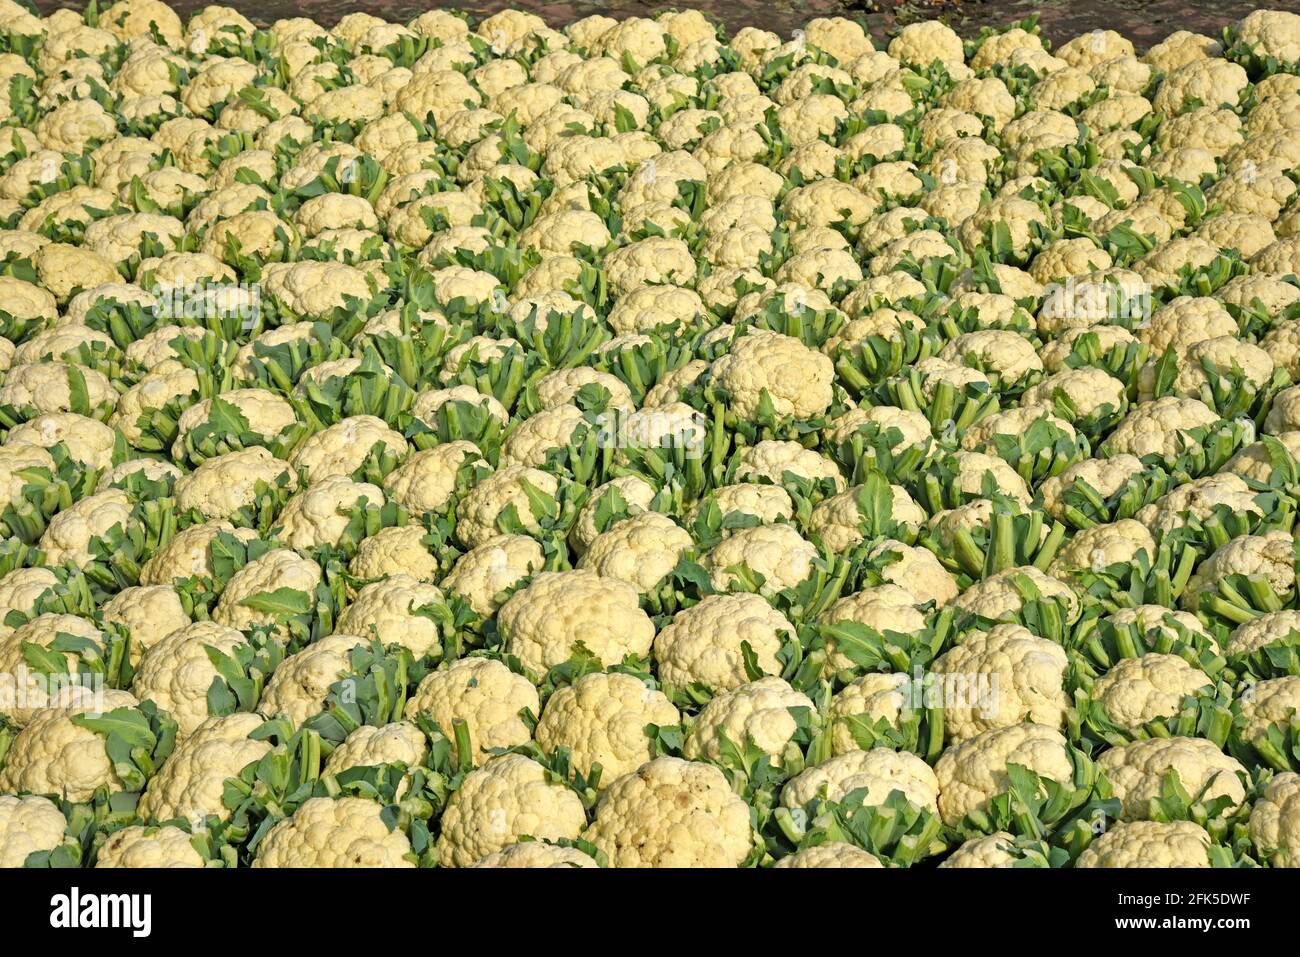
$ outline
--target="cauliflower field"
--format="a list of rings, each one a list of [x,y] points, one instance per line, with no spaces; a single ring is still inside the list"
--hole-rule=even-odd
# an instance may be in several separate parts
[[[967,41],[936,21],[910,24],[882,45],[847,19],[815,19],[789,40],[749,27],[730,37],[696,10],[619,21],[591,15],[559,31],[518,10],[473,22],[437,9],[403,25],[352,12],[330,30],[302,17],[259,28],[231,7],[209,6],[186,23],[157,0],[38,15],[0,1],[0,497],[0,866],[1300,867],[1300,621],[1295,534],[1300,468],[1300,15],[1260,10],[1212,37],[1180,32],[1140,55],[1122,35],[1098,30],[1050,50],[1030,21]]]

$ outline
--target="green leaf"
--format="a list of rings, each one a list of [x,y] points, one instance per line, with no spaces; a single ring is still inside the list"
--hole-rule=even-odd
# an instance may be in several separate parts
[[[259,593],[241,600],[239,604],[254,611],[279,617],[290,617],[308,613],[312,608],[312,597],[306,593],[289,587],[282,587],[272,591]]]

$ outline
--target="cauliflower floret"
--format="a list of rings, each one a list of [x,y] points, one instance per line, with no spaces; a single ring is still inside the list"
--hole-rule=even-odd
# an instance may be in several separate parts
[[[178,739],[192,734],[209,716],[207,692],[220,673],[209,657],[208,648],[229,656],[246,641],[244,635],[235,629],[208,621],[200,621],[174,630],[151,647],[145,655],[133,679],[132,690],[141,700],[151,700],[175,719],[178,726]]]
[[[443,596],[439,589],[405,574],[396,574],[364,586],[340,616],[336,625],[339,631],[378,639],[384,645],[398,644],[410,650],[416,659],[441,652],[441,636],[438,623],[431,618],[416,613],[423,606],[442,604]]]
[[[735,531],[704,556],[701,564],[710,575],[714,588],[725,592],[738,584],[733,568],[742,567],[763,577],[760,594],[772,595],[796,586],[813,574],[813,562],[818,556],[817,547],[800,536],[793,526],[786,524],[768,524]]]
[[[606,666],[620,663],[626,656],[646,656],[656,635],[653,622],[640,607],[637,588],[626,582],[606,578],[585,569],[566,572],[542,572],[502,605],[497,616],[507,653],[517,656],[525,667],[540,675],[569,659],[580,642]]]
[[[1268,446],[1261,441],[1244,447],[1231,458],[1220,471],[1235,474],[1245,479],[1263,484],[1268,484],[1274,471],[1274,466]],[[1300,431],[1287,431],[1273,436],[1292,456],[1300,455]]]
[[[908,710],[907,701],[914,692],[908,676],[902,673],[869,673],[854,680],[834,696],[827,710],[827,716],[831,721],[832,749],[835,755],[861,750],[853,732],[854,723],[863,719],[872,723],[882,720],[892,727],[897,727],[900,720]]]
[[[5,793],[57,794],[74,803],[89,801],[96,790],[105,786],[111,791],[121,791],[125,786],[107,749],[106,736],[72,721],[74,716],[104,714],[120,708],[134,709],[139,701],[125,691],[93,689],[78,685],[69,685],[61,689],[50,701],[48,707],[34,711],[24,727],[13,739],[7,753],[5,767],[0,772],[0,789]]]
[[[422,581],[432,581],[438,578],[440,568],[438,560],[431,552],[426,539],[426,528],[417,524],[384,528],[360,542],[348,570],[352,576],[364,582],[401,575]]]
[[[838,599],[823,615],[823,621],[829,624],[851,622],[864,625],[883,635],[889,632],[908,635],[922,631],[926,626],[926,615],[916,606],[920,603],[915,593],[897,584],[886,584],[864,589],[856,594]],[[827,641],[828,658],[826,668],[831,672],[855,669],[855,664],[846,656],[837,650],[833,641]]]
[[[763,440],[741,452],[740,465],[736,477],[739,481],[766,480],[778,485],[784,483],[787,471],[798,479],[815,483],[829,479],[837,492],[844,489],[845,483],[837,465],[829,459],[792,441]]]
[[[889,55],[899,61],[926,68],[937,60],[951,69],[955,66],[964,66],[965,56],[963,43],[957,33],[944,23],[937,21],[923,21],[905,25],[889,44],[888,51]]]
[[[39,546],[49,564],[55,566],[69,562],[83,569],[98,559],[93,548],[95,542],[104,540],[115,526],[123,533],[129,531],[134,512],[132,500],[124,491],[111,489],[84,498],[55,515],[49,522],[40,540]]]
[[[467,776],[459,789],[454,792],[442,817],[438,847],[443,866],[464,867],[527,836],[542,840],[574,839],[580,835],[586,823],[585,811],[577,794],[566,785],[553,779],[542,765],[524,755],[512,754],[491,759]]]
[[[142,585],[125,588],[101,607],[105,622],[118,624],[126,628],[132,641],[133,650],[147,652],[169,634],[190,624],[190,618],[177,590],[168,585]]]
[[[1014,852],[1015,837],[1008,832],[1000,831],[991,835],[972,838],[966,841],[938,866],[942,868],[998,868],[1015,867],[1020,859]]]
[[[1029,342],[1019,334],[1006,330],[977,330],[960,336],[948,343],[939,354],[939,359],[964,364],[978,363],[988,374],[996,374],[998,380],[1004,388],[1022,382],[1033,373],[1041,371],[1042,363]]]
[[[288,818],[275,825],[261,843],[252,866],[256,868],[305,867],[413,867],[410,842],[402,831],[391,826],[382,815],[382,805],[366,798],[348,797],[333,798],[318,797],[307,800]]]
[[[273,439],[297,422],[293,406],[284,398],[266,389],[251,388],[233,390],[222,393],[219,397],[224,404],[232,407],[247,422],[247,431],[269,440]],[[210,423],[213,411],[213,399],[204,399],[186,409],[177,421],[177,438],[172,448],[173,459],[183,460],[191,454],[187,446],[190,434]],[[221,437],[218,431],[213,437],[219,441]]]
[[[1032,565],[1018,568],[1009,568],[988,577],[972,586],[954,601],[954,606],[969,613],[994,620],[1019,613],[1025,601],[1016,585],[1015,579],[1023,577],[1035,588],[1043,599],[1059,599],[1065,601],[1067,617],[1072,620],[1076,617],[1079,609],[1079,598],[1068,585],[1040,571]]]
[[[802,420],[825,412],[832,402],[833,365],[829,359],[790,337],[756,329],[739,340],[729,353],[716,360],[711,370],[712,380],[729,395],[729,407],[741,418],[753,418],[758,412],[762,395],[765,391],[777,415],[791,415]]]
[[[174,487],[177,506],[183,511],[193,510],[209,519],[228,519],[257,502],[259,484],[271,489],[281,484],[291,491],[297,487],[297,477],[290,464],[277,458],[266,448],[254,446],[209,458],[192,471],[181,476]]]
[[[1269,645],[1283,640],[1294,630],[1300,630],[1300,612],[1290,609],[1284,609],[1260,616],[1239,626],[1232,634],[1225,649],[1226,653],[1231,656],[1247,656]]]
[[[886,539],[877,543],[868,554],[868,560],[882,562],[881,575],[886,581],[903,587],[915,597],[917,603],[934,601],[937,607],[943,607],[958,596],[959,589],[955,579],[943,566],[935,555],[927,549],[910,546],[893,539]]]
[[[1232,513],[1261,515],[1261,507],[1256,501],[1257,494],[1237,475],[1226,472],[1187,482],[1138,511],[1135,517],[1157,535],[1182,527],[1190,520],[1204,520],[1210,518],[1217,509],[1226,507]]]
[[[1064,783],[1072,780],[1073,770],[1064,736],[1057,730],[1030,723],[1025,723],[987,731],[953,745],[941,755],[934,769],[939,785],[938,806],[945,824],[954,825],[964,819],[968,813],[985,808],[990,800],[1009,787],[1008,764],[1019,764],[1047,779]]]
[[[468,759],[479,764],[479,755],[495,748],[510,748],[530,741],[531,733],[520,713],[526,710],[536,714],[541,710],[537,691],[527,679],[510,671],[505,665],[495,659],[471,657],[459,659],[425,677],[406,705],[405,717],[412,721],[422,713],[427,713],[450,740],[453,756],[457,756],[457,746],[454,735],[454,722],[464,720],[474,753]]]
[[[21,417],[51,413],[69,412],[102,414],[101,409],[111,410],[117,403],[117,393],[109,379],[98,370],[55,361],[45,361],[32,364],[15,365],[7,371],[0,392],[0,406],[11,406],[18,410]],[[77,395],[78,385],[84,385],[84,391]]]
[[[1124,452],[1140,458],[1150,455],[1169,457],[1177,455],[1192,443],[1188,431],[1217,423],[1219,417],[1204,403],[1196,399],[1171,396],[1165,396],[1134,408],[1120,423],[1103,444],[1102,452],[1109,457]]]
[[[500,469],[478,483],[459,503],[456,510],[456,536],[461,543],[474,549],[500,534],[498,523],[511,506],[525,530],[535,533],[540,527],[532,513],[524,483],[532,486],[544,495],[554,495],[558,488],[558,481],[546,472],[513,464]]]
[[[1150,653],[1137,658],[1127,658],[1118,662],[1093,685],[1092,696],[1108,718],[1124,731],[1135,732],[1148,722],[1176,714],[1181,707],[1184,698],[1195,693],[1210,683],[1210,679],[1201,671],[1176,655]]]
[[[1300,709],[1300,676],[1289,675],[1265,680],[1246,685],[1239,699],[1243,721],[1240,736],[1243,741],[1250,742],[1267,733],[1270,727],[1275,725],[1283,732],[1289,731],[1294,723],[1294,713]]]
[[[372,448],[377,444],[382,444],[385,451],[400,460],[406,457],[408,446],[402,435],[389,427],[383,420],[371,415],[359,415],[345,418],[308,438],[293,455],[292,462],[296,468],[306,470],[310,484],[315,486],[330,478],[349,476],[362,467]]]
[[[624,775],[605,790],[596,809],[595,820],[581,835],[605,853],[613,867],[733,867],[741,865],[753,847],[749,808],[731,789],[721,771],[711,765],[663,756],[641,766],[637,771]]]
[[[578,568],[591,570],[603,577],[629,582],[642,593],[649,593],[676,567],[680,557],[694,545],[691,535],[666,516],[653,512],[644,512],[621,521],[596,537],[581,558]]]
[[[813,713],[816,708],[807,696],[794,690],[780,677],[768,676],[715,696],[699,714],[685,742],[684,756],[692,760],[706,759],[717,762],[722,760],[724,739],[742,750],[751,743],[773,759],[777,767],[784,762],[783,752],[798,728],[796,720],[790,709],[804,708]]]
[[[355,482],[344,476],[335,475],[321,480],[290,498],[280,513],[277,523],[279,540],[291,549],[310,550],[325,545],[337,545],[347,533],[353,510],[360,507],[363,500],[369,507],[382,508],[385,503],[382,491],[374,484]]]
[[[268,680],[258,704],[258,712],[268,717],[284,715],[296,726],[322,711],[332,685],[351,670],[349,657],[352,651],[366,642],[364,636],[336,633],[319,640],[285,659]]]
[[[945,696],[945,733],[950,741],[961,741],[991,729],[1012,726],[1026,719],[1044,727],[1061,728],[1069,705],[1064,685],[1068,661],[1064,648],[1055,643],[1035,636],[1021,625],[1003,624],[967,637],[962,643],[936,659],[932,671],[940,677]]]
[[[1202,827],[1190,821],[1157,822],[1135,821],[1118,823],[1097,838],[1079,857],[1074,866],[1081,868],[1112,868],[1129,867],[1152,868],[1201,868],[1211,866],[1208,853],[1211,837]]]
[[[1240,536],[1221,546],[1197,567],[1182,596],[1183,605],[1194,611],[1199,605],[1200,594],[1207,591],[1214,592],[1223,580],[1235,575],[1241,575],[1263,580],[1285,602],[1294,591],[1296,582],[1293,540],[1289,532],[1275,530],[1259,535]]]
[[[893,791],[900,791],[908,801],[920,808],[937,813],[940,788],[940,783],[935,773],[921,758],[907,751],[895,751],[884,747],[866,751],[853,751],[834,757],[820,765],[805,770],[790,780],[782,789],[781,802],[787,808],[802,808],[821,795],[831,801],[840,801],[849,793],[860,788],[866,788],[865,806],[881,806]]]
[[[138,812],[142,819],[158,821],[183,818],[199,824],[209,814],[224,820],[232,812],[222,803],[226,779],[237,776],[246,766],[259,760],[272,750],[270,743],[248,737],[264,721],[257,714],[237,713],[229,716],[209,718],[179,745],[148,785],[139,805]]]
[[[21,868],[28,856],[34,853],[52,850],[62,844],[69,824],[56,805],[47,798],[35,796],[0,795],[0,868]]]
[[[832,496],[815,506],[806,524],[806,531],[833,552],[841,553],[866,540],[862,528],[864,519],[859,498],[863,488],[858,486]],[[891,485],[891,515],[894,521],[919,528],[925,524],[927,516],[901,485]]]
[[[536,741],[548,753],[562,746],[570,749],[574,766],[587,775],[596,763],[603,769],[599,787],[605,788],[624,775],[632,772],[654,757],[653,743],[645,730],[647,725],[670,726],[680,722],[679,712],[662,692],[648,687],[633,676],[619,673],[592,673],[584,676],[573,684],[559,689],[548,700],[535,731]]]
[[[1241,805],[1245,798],[1245,789],[1237,774],[1245,776],[1247,771],[1239,762],[1223,753],[1214,742],[1202,738],[1172,737],[1142,740],[1106,751],[1097,760],[1098,767],[1110,779],[1116,797],[1122,802],[1122,818],[1127,821],[1145,820],[1151,812],[1149,802],[1161,796],[1164,777],[1171,770],[1176,772],[1183,787],[1192,795],[1199,795],[1207,802],[1223,796],[1229,799],[1228,811]]]
[[[402,720],[381,726],[360,726],[331,752],[323,770],[324,774],[338,774],[353,768],[368,767],[400,762],[409,768],[421,765],[428,753],[428,744],[423,733],[413,724]]]
[[[149,827],[133,825],[114,832],[105,841],[97,853],[95,868],[201,868],[206,866],[205,859],[193,846],[191,834],[175,826]]]
[[[507,846],[498,851],[488,855],[468,866],[478,868],[592,868],[599,866],[594,859],[575,848],[555,845],[533,840]]]
[[[1300,867],[1300,775],[1288,772],[1274,776],[1252,809],[1249,825],[1250,837],[1263,858],[1276,867]]]
[[[228,581],[212,614],[212,620],[241,630],[261,625],[275,624],[276,620],[273,614],[244,604],[245,600],[270,592],[285,588],[313,595],[322,579],[321,569],[314,561],[304,558],[286,547],[271,550],[240,568]]]
[[[501,535],[489,539],[460,557],[442,583],[445,589],[466,599],[475,612],[485,617],[492,616],[503,600],[502,595],[545,564],[545,558],[541,545],[533,539],[522,535]]]
[[[753,594],[709,595],[698,604],[678,613],[653,641],[661,679],[683,688],[696,682],[715,693],[728,691],[748,682],[741,645],[748,642],[762,671],[767,674],[779,674],[782,669],[777,657],[787,635],[793,634],[793,625],[761,597]]]
[[[881,868],[885,866],[876,856],[849,843],[831,841],[804,849],[781,859],[773,867],[778,868]]]

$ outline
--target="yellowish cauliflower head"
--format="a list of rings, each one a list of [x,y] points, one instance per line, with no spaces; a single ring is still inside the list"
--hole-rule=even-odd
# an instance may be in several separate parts
[[[1150,802],[1161,795],[1163,780],[1168,772],[1175,771],[1183,787],[1192,795],[1202,794],[1205,801],[1226,796],[1230,801],[1229,809],[1239,806],[1245,800],[1245,789],[1237,774],[1246,774],[1245,769],[1239,762],[1223,753],[1213,742],[1202,738],[1172,737],[1143,740],[1105,751],[1097,761],[1099,768],[1110,779],[1116,797],[1122,802],[1122,817],[1126,820],[1145,820],[1150,813]]]
[[[377,802],[362,798],[344,797],[336,799],[320,797],[307,800],[288,818],[273,826],[259,846],[253,867],[266,868],[351,867],[356,868],[392,867],[407,868],[415,866],[408,857],[411,853],[410,843],[402,831],[390,827],[380,814],[384,808]]]
[[[1177,821],[1166,823],[1146,821],[1119,822],[1093,842],[1079,857],[1074,866],[1082,868],[1107,868],[1130,867],[1153,868],[1202,868],[1210,866],[1208,851],[1210,836],[1202,827],[1190,821]]]
[[[511,671],[499,661],[488,658],[470,657],[456,660],[425,677],[406,705],[405,716],[410,722],[422,713],[427,713],[451,741],[453,754],[459,758],[454,737],[454,725],[457,720],[465,721],[474,753],[469,759],[478,764],[487,750],[495,748],[509,748],[528,742],[532,735],[520,712],[527,710],[535,715],[541,710],[537,691],[529,681]]]
[[[571,658],[579,642],[607,666],[621,662],[626,656],[645,656],[656,636],[653,622],[640,607],[638,589],[627,581],[605,578],[585,569],[566,572],[542,572],[500,607],[498,620],[507,653],[516,656],[525,667],[539,675]]]
[[[605,853],[613,867],[736,867],[744,861],[754,846],[748,806],[730,789],[722,772],[711,765],[663,756],[616,780],[603,794],[595,810],[595,820],[581,835]]]
[[[465,867],[527,836],[540,840],[575,839],[586,825],[586,815],[579,796],[564,784],[551,778],[544,767],[526,756],[512,754],[493,758],[467,776],[459,789],[454,792],[442,817],[438,848],[443,866]]]

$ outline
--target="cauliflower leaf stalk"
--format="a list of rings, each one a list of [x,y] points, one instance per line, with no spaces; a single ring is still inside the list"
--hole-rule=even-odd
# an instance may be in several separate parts
[[[1119,747],[1138,740],[1184,736],[1202,738],[1213,741],[1221,747],[1226,746],[1232,726],[1232,686],[1225,681],[1216,683],[1207,677],[1205,685],[1193,693],[1182,697],[1174,712],[1135,724],[1129,721],[1118,721],[1109,714],[1106,699],[1092,694],[1090,686],[1075,689],[1075,704],[1066,717],[1073,738],[1092,751],[1108,747]]]
[[[896,406],[905,410],[924,414],[929,421],[933,432],[950,443],[981,419],[998,411],[1000,406],[999,394],[987,382],[971,381],[959,387],[950,381],[939,381],[930,388],[926,383],[924,374],[914,366],[883,381],[874,389],[873,396],[878,404]]]
[[[207,644],[203,650],[217,673],[214,677],[206,695],[208,714],[212,716],[228,715],[237,712],[251,712],[255,710],[267,680],[286,657],[286,644],[267,627],[257,627],[247,633],[247,640],[228,652]]]
[[[1140,457],[1145,465],[1163,467],[1173,473],[1196,478],[1214,473],[1221,469],[1241,447],[1255,440],[1256,429],[1252,421],[1239,418],[1177,431],[1175,450],[1165,453],[1154,452]],[[1109,447],[1110,439],[1098,449],[1102,455],[1113,454],[1115,450]]]
[[[1161,776],[1159,795],[1150,798],[1145,813],[1146,819],[1159,822],[1190,821],[1199,825],[1208,832],[1214,844],[1221,845],[1246,823],[1249,817],[1249,806],[1227,794],[1209,795],[1220,786],[1219,777],[1230,772],[1220,771],[1210,776],[1200,788],[1192,791],[1184,785],[1177,769],[1170,768]],[[1229,858],[1221,852],[1213,857],[1217,866],[1224,866]],[[1250,782],[1244,772],[1238,771],[1236,775],[1246,789],[1250,788]]]
[[[394,331],[384,331],[370,339],[367,345],[377,352],[382,364],[393,371],[406,385],[416,388],[423,380],[422,370],[439,367],[445,355],[468,338],[468,330],[436,322],[419,321],[420,310],[415,302],[409,300],[401,308],[398,329]],[[299,366],[295,364],[298,374],[318,362],[312,359]],[[340,358],[347,354],[347,347],[340,342],[340,354],[331,358]]]
[[[58,631],[47,645],[24,640],[21,645],[22,659],[28,670],[28,680],[34,683],[35,688],[47,694],[55,694],[66,686],[98,687],[116,689],[129,688],[134,672],[131,660],[133,650],[128,630],[115,623],[106,622],[102,627],[102,641]]]
[[[209,814],[203,825],[232,845],[243,845],[245,857],[251,860],[259,843],[278,821],[290,815],[295,808],[312,796],[321,775],[324,756],[319,735],[311,730],[296,732],[288,718],[281,717],[266,721],[251,731],[248,736],[251,740],[269,742],[273,747],[260,758],[243,767],[238,775],[224,780],[222,792],[222,805],[226,812],[224,818]]]
[[[1300,629],[1284,627],[1280,630],[1275,629],[1257,646],[1239,649],[1234,653],[1232,649],[1227,652],[1231,667],[1245,678],[1265,679],[1276,677],[1300,676]]]
[[[207,415],[186,431],[173,446],[176,455],[198,465],[212,458],[253,447],[265,447],[279,458],[288,453],[308,433],[301,421],[272,436],[255,430],[251,426],[248,415],[234,402],[217,395],[210,400]]]
[[[84,713],[71,715],[73,725],[95,732],[104,739],[104,746],[114,773],[122,784],[122,791],[136,793],[142,791],[148,781],[171,753],[175,745],[176,723],[150,701],[144,701],[134,708],[121,707],[102,714]],[[106,784],[96,792],[95,800],[108,800],[110,795]]]
[[[373,345],[367,344],[359,365],[344,375],[332,375],[321,381],[310,381],[299,384],[301,411],[309,429],[323,428],[354,416],[373,416],[392,426],[399,422],[399,417],[408,410],[414,401],[416,393],[400,376],[395,376],[384,365]],[[397,465],[397,458],[390,452],[377,452],[380,460],[377,474],[384,475]],[[286,445],[292,449],[293,441],[287,440]]]
[[[1108,612],[1150,604],[1173,607],[1184,592],[1201,552],[1181,536],[1169,535],[1156,548],[1154,558],[1145,547],[1138,550],[1129,561],[1076,572],[1070,577],[1083,593],[1096,600],[1101,611]]]
[[[1259,720],[1252,705],[1252,697],[1259,695],[1256,683],[1247,681],[1244,689],[1233,703],[1233,720],[1228,745],[1228,752],[1248,767],[1266,767],[1280,773],[1300,771],[1300,723],[1297,719],[1297,709],[1283,703],[1280,715],[1265,724]],[[1300,684],[1300,679],[1288,678],[1280,680]]]
[[[945,851],[949,845],[944,826],[937,814],[912,802],[902,790],[894,789],[878,804],[866,787],[857,787],[835,801],[820,795],[803,807],[779,807],[773,813],[772,822],[765,830],[766,843],[772,856],[784,856],[795,851],[832,842],[842,842],[854,845],[895,866],[909,867]]]
[[[360,197],[373,204],[383,192],[389,181],[389,173],[374,157],[364,154],[348,158],[341,156],[330,156],[313,179],[295,189],[294,194],[301,201],[328,194],[340,194]],[[246,100],[246,95],[256,96],[256,88],[247,88],[239,93],[241,100]],[[418,129],[421,124],[413,123]]]
[[[1136,397],[1140,372],[1147,365],[1150,354],[1150,346],[1137,340],[1121,340],[1104,346],[1102,337],[1095,331],[1084,331],[1070,341],[1070,349],[1061,362],[1062,367],[1071,369],[1096,368],[1125,384],[1129,401]],[[1082,431],[1088,431],[1091,423],[1077,423]]]
[[[12,495],[0,513],[0,537],[17,539],[28,545],[36,544],[45,532],[49,519],[95,491],[99,477],[98,470],[72,459],[65,443],[59,442],[49,449],[51,464],[32,464],[12,471],[11,475],[23,483],[17,495]]]
[[[284,394],[290,394],[305,372],[316,366],[348,357],[352,353],[349,344],[334,334],[328,322],[312,322],[310,335],[272,344],[255,338],[249,345],[251,354],[247,356],[247,371],[244,376],[248,384]]]
[[[848,478],[849,484],[861,484],[869,471],[878,470],[898,484],[910,484],[919,471],[927,465],[936,448],[933,438],[927,436],[922,442],[905,444],[905,436],[896,426],[882,427],[878,422],[864,422],[849,436],[841,439],[832,449],[833,458]]]
[[[609,471],[610,476],[635,475],[658,487],[671,486],[679,490],[683,502],[695,501],[712,487],[726,484],[722,476],[736,466],[736,456],[728,458],[733,438],[724,427],[724,416],[721,409],[713,408],[702,423],[696,418],[668,423],[662,434],[656,435],[649,429],[629,429],[621,452]]]
[[[957,617],[955,626],[959,634],[974,630],[985,630],[997,623],[1012,623],[1022,625],[1035,635],[1064,646],[1080,612],[1077,602],[1061,594],[1045,594],[1025,570],[1005,572],[1000,584],[1016,599],[1017,607],[1010,607],[995,619],[973,612],[967,612]]]
[[[1083,530],[1133,517],[1143,508],[1152,504],[1172,488],[1174,483],[1168,471],[1158,464],[1130,474],[1109,494],[1104,494],[1082,476],[1062,476],[1069,482],[1061,489],[1059,516],[1070,528]]]
[[[877,334],[869,335],[850,345],[840,347],[835,360],[835,373],[845,389],[855,398],[866,399],[877,393],[878,386],[918,362],[936,355],[943,343],[941,335],[933,328],[900,322],[887,337]]]
[[[992,437],[991,450],[1014,469],[1027,482],[1037,482],[1065,471],[1068,467],[1089,457],[1091,451],[1087,438],[1082,434],[1071,435],[1044,416],[1036,420],[1022,433],[1015,435],[997,434]]]
[[[1071,654],[1072,682],[1087,686],[1123,660],[1140,658],[1148,654],[1175,655],[1210,677],[1216,677],[1227,668],[1227,660],[1220,654],[1218,644],[1208,632],[1194,629],[1169,612],[1157,623],[1143,622],[1138,619],[1120,623],[1090,615],[1080,622],[1071,638],[1068,648]]]
[[[941,544],[932,534],[923,534],[920,540],[958,580],[962,588],[1010,568],[1032,566],[1046,573],[1065,541],[1067,530],[1061,522],[1049,522],[1044,513],[1037,510],[1026,512],[1015,502],[999,492],[992,495],[993,513],[988,526],[959,527],[953,534],[950,542]]]
[[[79,568],[98,598],[113,595],[140,582],[141,567],[174,537],[178,529],[178,518],[171,499],[143,500],[135,503],[125,524],[117,521],[101,535],[96,536],[88,542],[89,561]]]
[[[882,631],[861,622],[849,619],[812,626],[815,637],[810,643],[810,652],[831,649],[848,659],[854,667],[854,673],[883,672],[909,674],[926,667],[953,644],[957,635],[956,626],[958,612],[951,607],[930,615],[923,630],[905,633],[886,629]]]
[[[1272,406],[1272,397],[1293,383],[1285,368],[1275,368],[1267,381],[1261,382],[1250,377],[1235,360],[1226,368],[1222,368],[1206,355],[1187,356],[1170,347],[1155,364],[1151,386],[1152,398],[1188,394],[1178,381],[1180,374],[1186,377],[1188,361],[1195,361],[1204,372],[1199,387],[1192,395],[1226,420],[1246,419],[1258,427],[1263,425]]]
[[[469,441],[484,452],[484,456],[489,463],[495,464],[499,462],[504,425],[485,398],[477,403],[461,399],[453,399],[439,405],[430,417],[413,417],[404,434],[418,450],[425,450],[458,441]],[[475,463],[466,462],[462,470],[475,467]]]
[[[961,838],[1005,832],[1043,842],[1049,846],[1062,848],[1072,860],[1084,850],[1095,834],[1098,822],[1119,819],[1120,804],[1105,776],[1084,752],[1072,746],[1066,746],[1071,773],[1065,781],[1048,778],[1023,765],[1013,762],[1006,765],[1006,787],[983,806],[967,813],[965,817],[951,826],[952,833]]]
[[[386,647],[375,639],[353,648],[348,657],[348,671],[331,684],[322,710],[303,724],[303,728],[316,732],[325,745],[337,745],[358,728],[368,725],[378,726],[402,719],[408,700],[430,668],[428,657],[417,659],[408,648],[394,644]]]

